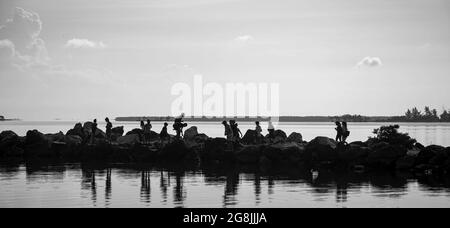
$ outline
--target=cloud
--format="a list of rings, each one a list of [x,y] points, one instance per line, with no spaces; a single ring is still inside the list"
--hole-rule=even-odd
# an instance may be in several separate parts
[[[12,18],[6,20],[5,24],[0,26],[0,62],[4,63],[8,62],[12,65],[19,67],[24,67],[38,65],[45,65],[49,60],[48,53],[44,42],[40,37],[40,33],[42,29],[42,23],[38,14],[16,7]]]
[[[99,49],[106,48],[106,45],[102,42],[101,41],[99,42],[91,41],[87,39],[81,39],[73,38],[75,39],[68,40],[65,46],[67,48],[90,48]]]
[[[362,60],[358,62],[356,66],[359,67],[364,67],[362,66],[371,67],[378,67],[383,65],[381,59],[378,57],[372,57],[368,56],[362,59]]]
[[[252,36],[248,35],[241,35],[243,36],[239,36],[235,38],[235,41],[242,42],[246,42],[250,41],[254,39]]]

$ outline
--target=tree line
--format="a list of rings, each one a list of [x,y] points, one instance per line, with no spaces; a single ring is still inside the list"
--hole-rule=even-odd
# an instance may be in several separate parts
[[[416,122],[450,122],[450,110],[448,111],[444,109],[442,113],[440,114],[439,115],[436,109],[430,109],[430,107],[426,106],[425,107],[423,111],[423,112],[419,110],[415,107],[407,110],[402,118],[407,121]]]

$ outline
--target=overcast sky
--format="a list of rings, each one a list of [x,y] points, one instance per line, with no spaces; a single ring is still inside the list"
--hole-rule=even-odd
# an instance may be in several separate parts
[[[286,0],[65,0],[18,1],[0,0],[0,114],[7,117],[38,120],[43,119],[85,119],[134,115],[170,115],[170,106],[175,97],[170,94],[170,87],[177,82],[191,82],[193,74],[201,74],[206,82],[275,82],[280,84],[280,114],[285,115],[338,115],[347,113],[369,115],[399,115],[412,106],[422,107],[428,105],[441,111],[443,107],[450,108],[450,0],[316,0],[312,1]]]

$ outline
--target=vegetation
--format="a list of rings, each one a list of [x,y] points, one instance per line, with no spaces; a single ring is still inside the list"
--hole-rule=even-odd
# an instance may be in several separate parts
[[[411,148],[416,142],[416,140],[412,138],[407,134],[409,133],[401,133],[397,130],[401,127],[398,125],[390,125],[388,126],[381,126],[380,128],[374,129],[373,133],[377,136],[374,138],[378,141],[384,142],[388,143],[392,145],[402,145],[408,148]]]
[[[415,107],[406,111],[404,116],[402,116],[404,120],[412,122],[450,122],[450,116],[449,111],[445,110],[439,116],[436,109],[430,109],[427,105],[422,113],[421,111],[420,111]]]

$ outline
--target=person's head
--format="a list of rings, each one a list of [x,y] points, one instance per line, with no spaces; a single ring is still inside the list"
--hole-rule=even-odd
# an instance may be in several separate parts
[[[150,120],[148,119],[147,118],[147,123],[150,124]]]
[[[142,119],[140,122],[141,127],[143,124],[144,126],[144,121]]]
[[[342,125],[346,127],[347,127],[347,122],[343,121],[345,122],[342,122]]]
[[[230,125],[231,125],[235,124],[235,120],[229,120]]]
[[[95,119],[92,121],[95,123],[97,123],[97,120]]]
[[[223,121],[222,122],[223,125],[227,125],[227,121],[225,120]]]
[[[166,123],[165,121],[164,126],[167,127],[168,125],[167,121]]]
[[[338,126],[340,126],[342,124],[338,121],[337,121],[334,123]]]
[[[105,119],[106,122],[109,122],[109,118],[107,116]]]
[[[259,121],[255,121],[255,124],[258,125],[261,123]]]

